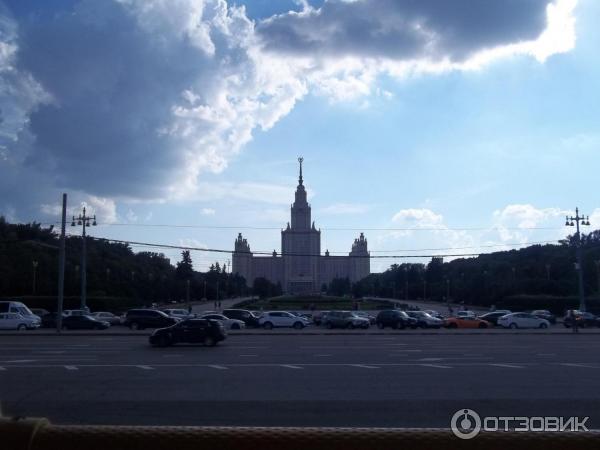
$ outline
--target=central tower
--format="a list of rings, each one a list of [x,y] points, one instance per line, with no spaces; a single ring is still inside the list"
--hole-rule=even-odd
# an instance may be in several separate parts
[[[315,228],[314,221],[311,225],[311,208],[307,200],[307,193],[303,183],[302,169],[303,157],[298,158],[299,166],[299,175],[298,184],[295,194],[295,200],[291,207],[291,227],[289,221],[286,229],[282,231],[282,255],[284,259],[284,269],[285,291],[292,293],[310,293],[319,291],[318,264],[320,252],[320,231]]]

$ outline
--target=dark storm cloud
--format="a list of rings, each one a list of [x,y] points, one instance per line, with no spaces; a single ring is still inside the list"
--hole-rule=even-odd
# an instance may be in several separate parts
[[[199,74],[210,72],[206,57],[196,48],[185,44],[172,45],[155,39],[140,30],[132,16],[127,14],[120,5],[106,2],[88,2],[79,6],[74,13],[63,13],[43,22],[32,20],[20,24],[16,67],[21,71],[31,74],[55,100],[39,106],[31,113],[28,130],[35,138],[35,144],[26,158],[26,164],[54,173],[57,184],[70,188],[84,189],[100,195],[126,194],[143,197],[155,195],[172,174],[173,169],[182,164],[178,150],[168,138],[157,131],[171,120],[171,106],[181,101],[181,92],[198,82]]]
[[[463,61],[478,50],[534,39],[545,29],[547,0],[508,0],[494,1],[472,0],[360,0],[351,2],[339,0],[328,0],[320,8],[300,13],[291,12],[273,17],[262,22],[257,29],[264,46],[268,50],[302,56],[348,56],[389,58],[397,60],[430,58],[437,59],[447,57],[453,61]]]

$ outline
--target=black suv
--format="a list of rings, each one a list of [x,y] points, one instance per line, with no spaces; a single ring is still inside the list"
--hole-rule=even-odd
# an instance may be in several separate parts
[[[378,327],[378,328],[382,329],[388,326],[395,329],[399,328],[403,329],[407,327],[413,328],[417,328],[418,323],[417,319],[408,316],[407,312],[396,310],[381,310],[377,316],[375,321]]]
[[[235,319],[243,321],[248,328],[256,328],[260,327],[258,318],[251,313],[251,312],[247,310],[237,309],[226,309],[221,313],[225,316],[231,319]]]
[[[179,322],[179,319],[172,317],[161,311],[149,309],[132,309],[127,312],[123,324],[133,330],[148,328],[152,328],[167,327],[175,324]]]
[[[169,327],[155,330],[149,338],[150,345],[163,347],[180,343],[202,343],[207,346],[214,346],[219,342],[226,338],[226,333],[222,324],[220,321],[207,319],[187,319]]]

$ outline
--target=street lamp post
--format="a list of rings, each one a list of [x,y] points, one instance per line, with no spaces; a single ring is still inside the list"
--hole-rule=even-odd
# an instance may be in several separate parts
[[[597,288],[599,293],[600,293],[600,260],[596,260],[594,261],[596,266],[597,272],[597,280],[598,284]]]
[[[77,225],[82,226],[82,245],[81,268],[81,303],[80,308],[85,310],[86,306],[86,282],[87,284],[86,275],[86,227],[90,227],[90,220],[92,220],[92,225],[95,226],[97,225],[96,216],[91,217],[86,215],[86,207],[83,208],[83,213],[76,218],[73,215],[71,227]]]
[[[583,279],[582,247],[580,232],[580,222],[581,220],[581,225],[590,226],[589,216],[579,215],[579,211],[577,207],[575,216],[567,216],[565,226],[576,226],[576,251],[578,278],[579,295],[580,305],[579,309],[582,311],[586,311],[585,301]]]
[[[33,271],[32,286],[32,295],[35,295],[36,291],[36,281],[37,273],[38,261],[34,260],[32,262]]]

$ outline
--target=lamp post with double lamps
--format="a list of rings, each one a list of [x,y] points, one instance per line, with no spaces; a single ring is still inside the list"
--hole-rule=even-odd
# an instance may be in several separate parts
[[[577,263],[576,264],[578,275],[579,302],[580,304],[579,308],[582,312],[586,310],[585,302],[583,278],[582,248],[582,246],[580,231],[580,224],[586,226],[590,226],[589,216],[579,215],[579,211],[577,207],[575,216],[567,216],[565,226],[576,226],[576,232],[575,239]]]
[[[91,217],[86,215],[86,209],[87,208],[83,207],[83,213],[77,217],[73,216],[71,226],[82,226],[82,244],[81,267],[81,301],[80,308],[85,310],[86,306],[86,282],[87,284],[86,275],[86,227],[90,227],[90,219],[92,225],[96,226],[97,224],[95,215]]]

